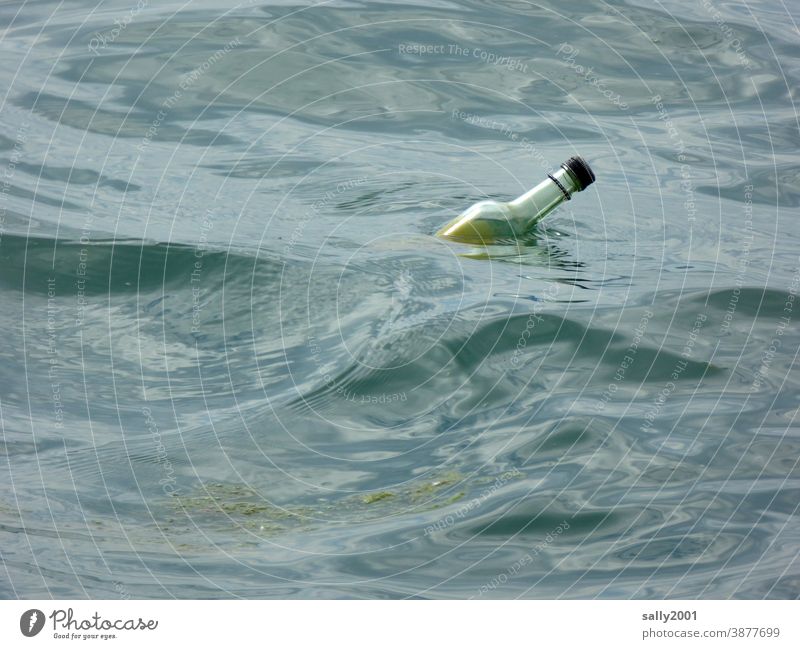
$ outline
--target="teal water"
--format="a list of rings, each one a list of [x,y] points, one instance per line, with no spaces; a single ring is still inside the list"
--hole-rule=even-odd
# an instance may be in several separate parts
[[[797,12],[781,2],[404,2],[119,2],[15,3],[2,5],[0,257],[0,474],[0,593],[3,597],[688,598],[796,598],[800,594],[798,300],[800,253],[797,90],[800,76]],[[515,198],[573,153],[587,158],[599,180],[547,218],[525,241],[479,249],[438,241],[431,233],[473,201]]]

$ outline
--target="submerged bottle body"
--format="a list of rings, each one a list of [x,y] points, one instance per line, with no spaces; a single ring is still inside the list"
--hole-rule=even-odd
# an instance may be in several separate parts
[[[536,186],[515,200],[506,203],[490,200],[481,201],[473,205],[438,231],[436,236],[472,243],[491,243],[498,240],[514,239],[521,236],[565,200],[569,200],[572,194],[585,188],[595,180],[594,174],[582,158],[572,157],[557,170]]]

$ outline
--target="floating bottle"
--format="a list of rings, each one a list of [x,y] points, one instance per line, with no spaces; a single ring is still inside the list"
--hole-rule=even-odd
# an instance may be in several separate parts
[[[574,156],[563,163],[560,168],[535,187],[516,199],[505,203],[492,200],[484,200],[473,205],[438,231],[437,236],[464,242],[489,244],[499,240],[504,241],[513,240],[523,235],[534,225],[563,201],[570,200],[572,194],[583,190],[595,181],[595,176],[588,164],[580,156]]]

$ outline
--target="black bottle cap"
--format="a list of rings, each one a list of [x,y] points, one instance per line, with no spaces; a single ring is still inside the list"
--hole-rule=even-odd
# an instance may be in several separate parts
[[[583,190],[595,181],[595,175],[584,159],[579,156],[575,156],[570,158],[564,163],[561,166],[572,174],[579,184],[579,190]]]

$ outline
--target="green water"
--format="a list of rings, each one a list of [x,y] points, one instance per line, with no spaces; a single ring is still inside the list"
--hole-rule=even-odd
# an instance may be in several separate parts
[[[796,598],[800,593],[798,303],[800,270],[797,12],[781,3],[627,2],[240,3],[35,3],[3,5],[0,233],[0,449],[0,593],[3,597],[688,598]],[[479,199],[511,200],[575,153],[587,158],[598,181],[547,217],[526,239],[483,248],[440,241],[431,235],[448,220]]]

